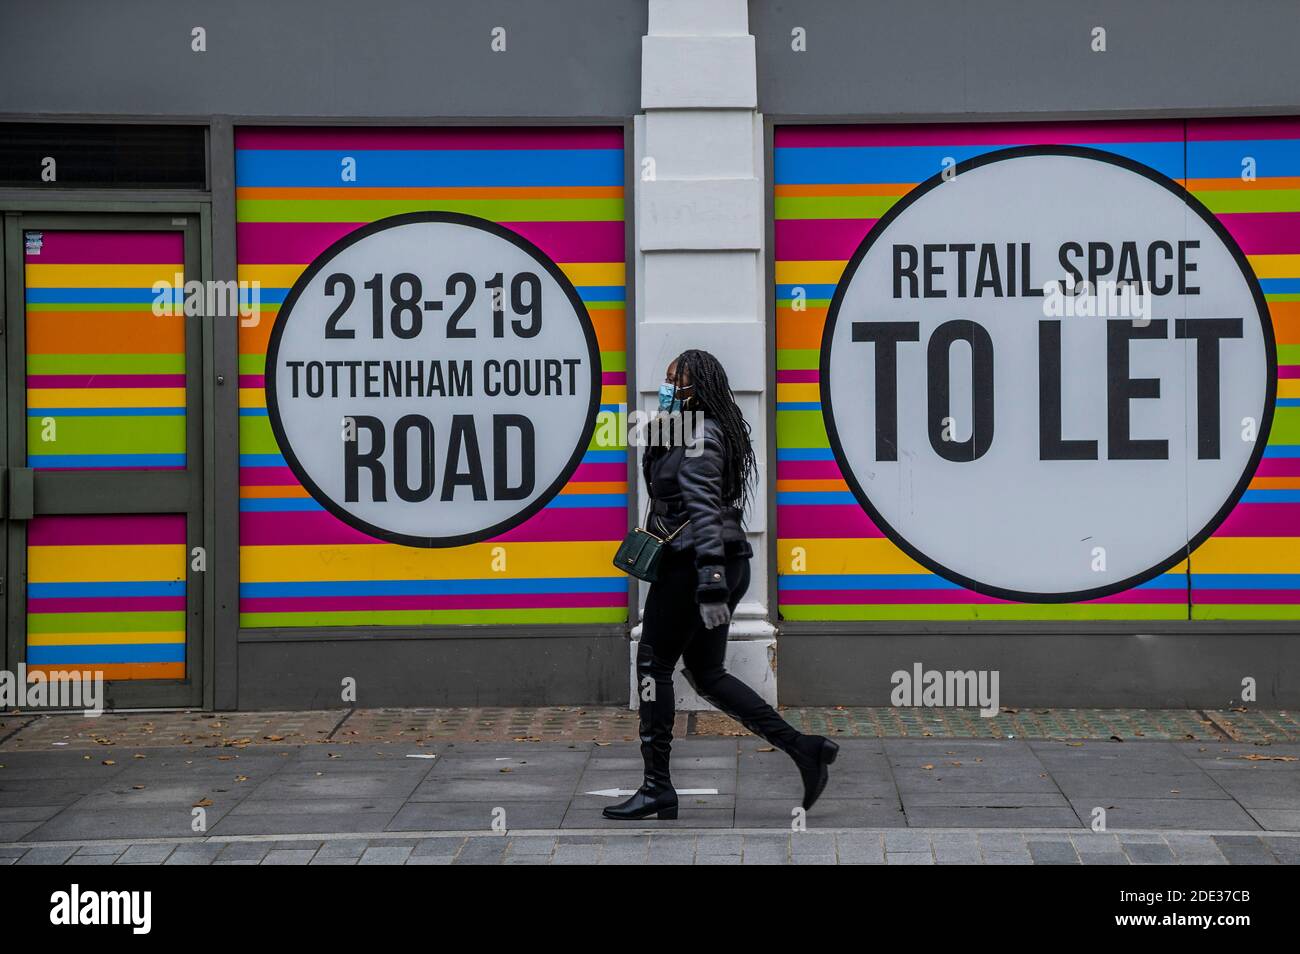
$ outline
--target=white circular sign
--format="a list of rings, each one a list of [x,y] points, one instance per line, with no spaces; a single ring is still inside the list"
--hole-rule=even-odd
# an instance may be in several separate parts
[[[268,411],[275,437],[293,473],[324,508],[360,531],[391,542],[428,547],[461,545],[494,537],[528,519],[556,495],[576,469],[594,433],[601,383],[598,345],[590,318],[574,287],[554,262],[521,236],[489,221],[455,213],[423,212],[385,218],[348,234],[313,261],[288,294],[270,336],[265,374]]]
[[[1179,185],[1137,162],[1081,147],[1018,147],[981,155],[929,180],[902,198],[872,229],[846,267],[829,309],[821,350],[821,397],[831,447],[850,489],[884,534],[923,566],[963,586],[997,597],[1030,603],[1095,599],[1137,586],[1177,564],[1214,531],[1240,499],[1264,451],[1275,405],[1276,351],[1264,297],[1243,253],[1216,218]],[[1149,283],[1146,296],[1134,295],[1128,283]],[[1043,293],[1051,281],[1068,294]]]

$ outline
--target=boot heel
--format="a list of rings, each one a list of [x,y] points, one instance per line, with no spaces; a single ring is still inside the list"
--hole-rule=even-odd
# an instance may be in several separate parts
[[[821,760],[823,764],[829,765],[835,761],[838,753],[839,747],[836,743],[828,739],[826,739],[823,745]]]
[[[661,809],[657,814],[657,818],[660,820],[676,820],[678,817],[678,806],[672,806],[674,807]]]

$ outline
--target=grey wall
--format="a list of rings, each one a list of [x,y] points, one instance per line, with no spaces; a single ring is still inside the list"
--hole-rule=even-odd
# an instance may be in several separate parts
[[[520,116],[627,117],[639,110],[639,48],[647,25],[646,0],[276,0],[117,0],[101,3],[78,0],[0,0],[0,114],[61,114],[292,116],[425,118]],[[207,28],[207,53],[192,53],[190,33],[195,25]],[[506,52],[490,51],[491,30],[498,25],[506,29]]]
[[[1300,32],[1300,5],[1293,0],[973,0],[909,0],[895,3],[849,0],[750,0],[750,27],[756,39],[759,111],[778,116],[994,116],[1012,113],[1123,113],[1127,111],[1294,112],[1300,100],[1300,58],[1295,51]],[[1091,52],[1091,31],[1099,25],[1107,30],[1107,53]],[[807,30],[807,53],[791,51],[791,30],[798,25]]]

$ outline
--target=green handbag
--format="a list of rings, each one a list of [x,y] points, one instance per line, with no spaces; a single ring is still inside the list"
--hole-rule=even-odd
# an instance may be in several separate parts
[[[630,531],[620,545],[612,562],[616,567],[632,576],[647,582],[655,582],[659,565],[665,545],[677,536],[690,520],[688,520],[666,537],[662,538],[643,527],[637,527]],[[647,517],[645,523],[649,522],[650,509],[647,507]]]

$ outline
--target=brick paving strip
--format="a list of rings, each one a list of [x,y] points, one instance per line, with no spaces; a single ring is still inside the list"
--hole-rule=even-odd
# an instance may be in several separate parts
[[[237,748],[262,745],[388,743],[419,745],[447,742],[562,741],[631,741],[637,737],[637,713],[622,707],[425,708],[216,713],[193,710],[108,713],[92,719],[79,714],[0,713],[0,752],[65,748],[87,750],[113,745],[132,747],[188,745]],[[783,709],[783,715],[802,731],[847,738],[1138,739],[1267,743],[1300,741],[1300,714],[1281,710],[1005,709],[989,719],[972,709],[839,707]],[[749,733],[718,712],[679,713],[675,737],[742,737]]]
[[[818,829],[796,834],[768,829],[713,831],[626,829],[618,832],[570,830],[560,832],[541,830],[485,834],[481,831],[328,834],[215,837],[178,842],[161,839],[0,844],[0,865],[309,865],[526,864],[794,864],[1165,865],[1300,864],[1300,833],[1134,831],[1097,833],[1066,829],[1007,830],[1003,829]]]

